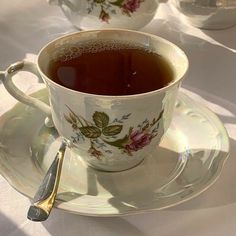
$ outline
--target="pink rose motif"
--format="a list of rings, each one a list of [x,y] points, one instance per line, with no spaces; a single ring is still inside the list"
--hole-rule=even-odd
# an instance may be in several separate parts
[[[122,7],[125,13],[127,13],[127,14],[135,12],[140,6],[141,0],[125,0],[123,4],[122,3]]]
[[[99,18],[103,21],[107,23],[109,23],[109,21],[110,17],[108,13],[102,9],[100,13]]]
[[[153,138],[151,134],[142,132],[135,130],[137,131],[132,131],[130,137],[130,143],[125,145],[125,148],[128,152],[129,153],[133,151],[137,151],[150,144],[150,143],[152,139]]]
[[[102,153],[93,147],[89,147],[91,148],[87,151],[91,154],[90,155],[95,157],[99,160],[101,160]]]

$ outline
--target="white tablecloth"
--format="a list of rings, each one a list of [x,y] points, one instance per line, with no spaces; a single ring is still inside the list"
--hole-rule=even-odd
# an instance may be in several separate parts
[[[25,235],[84,235],[88,236],[125,235],[173,235],[190,236],[199,235],[206,236],[236,235],[236,229],[236,143],[236,96],[236,27],[224,30],[214,31],[202,31],[189,25],[181,19],[179,14],[167,4],[161,4],[155,19],[141,30],[162,36],[180,46],[188,55],[190,62],[190,71],[182,87],[192,92],[191,96],[214,111],[224,123],[230,135],[231,149],[231,155],[226,164],[218,181],[209,189],[197,197],[183,204],[164,210],[145,214],[112,218],[87,217],[71,214],[55,209],[48,220],[42,223],[35,223],[26,219],[26,214],[31,201],[16,191],[0,176],[0,236],[14,235],[18,236]],[[27,53],[36,54],[41,47],[52,39],[64,34],[75,30],[66,19],[58,7],[50,7],[45,0],[24,1],[20,0],[1,0],[0,15],[0,70],[4,69],[12,62],[23,59]],[[0,83],[0,115],[16,101],[11,98]],[[29,89],[31,85],[18,78],[17,82],[25,90]]]

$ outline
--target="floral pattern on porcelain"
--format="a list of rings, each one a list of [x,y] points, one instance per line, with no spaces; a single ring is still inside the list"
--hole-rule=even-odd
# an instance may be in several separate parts
[[[137,11],[140,7],[141,3],[145,1],[143,0],[118,0],[114,1],[100,0],[87,0],[89,5],[88,9],[87,7],[88,13],[89,14],[91,14],[94,10],[95,8],[99,7],[100,9],[99,19],[104,22],[109,23],[110,18],[111,20],[111,15],[117,14],[118,9],[121,13],[129,17],[131,17],[133,13]]]
[[[131,113],[123,115],[121,118],[115,118],[112,122],[109,116],[104,112],[95,111],[92,117],[92,122],[85,119],[81,116],[76,114],[71,108],[67,106],[68,110],[69,110],[68,114],[64,114],[65,120],[70,124],[73,131],[73,136],[71,136],[71,139],[74,144],[78,144],[84,142],[86,139],[90,141],[90,148],[87,150],[91,157],[95,157],[100,161],[104,155],[104,153],[108,154],[112,154],[112,150],[111,147],[114,147],[118,149],[124,154],[124,153],[131,157],[133,152],[137,152],[150,144],[153,138],[157,136],[159,128],[159,122],[163,115],[163,109],[158,116],[151,121],[146,119],[135,127],[130,126],[123,136],[119,137],[120,135],[126,120],[132,115]]]

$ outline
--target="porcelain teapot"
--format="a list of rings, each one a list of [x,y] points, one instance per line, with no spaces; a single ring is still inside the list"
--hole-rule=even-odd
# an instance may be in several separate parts
[[[159,2],[167,2],[164,0],[48,0],[49,4],[59,5],[65,15],[71,22],[74,26],[82,30],[98,29],[105,28],[118,28],[133,29],[137,29],[141,28],[150,22],[154,17],[158,8]]]
[[[236,0],[171,0],[171,2],[185,17],[192,25],[200,28],[207,29],[224,29],[232,26],[236,24]]]

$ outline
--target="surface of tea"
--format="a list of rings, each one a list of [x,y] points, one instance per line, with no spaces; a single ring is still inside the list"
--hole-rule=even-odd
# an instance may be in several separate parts
[[[118,47],[113,48],[107,43],[105,47],[99,48],[99,45],[93,45],[93,49],[97,47],[97,50],[89,50],[89,47],[85,50],[63,60],[59,59],[53,60],[49,66],[48,76],[57,83],[65,87],[82,92],[101,95],[127,95],[138,94],[147,92],[162,88],[171,82],[173,78],[173,72],[170,65],[162,56],[139,47],[128,47],[122,44]]]

